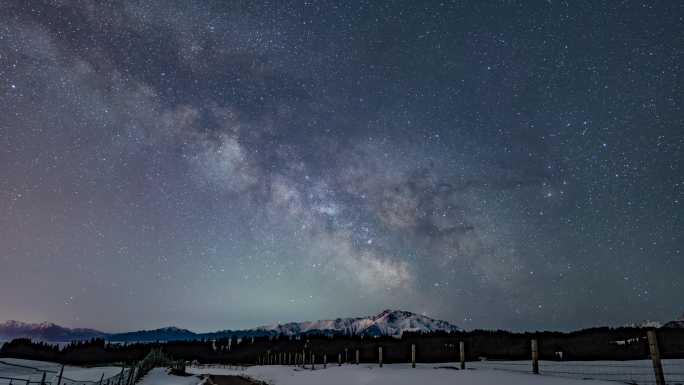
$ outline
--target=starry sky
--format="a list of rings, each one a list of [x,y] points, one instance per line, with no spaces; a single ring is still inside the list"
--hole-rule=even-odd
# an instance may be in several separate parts
[[[8,1],[0,6],[0,320],[45,321],[115,331],[176,325],[200,331],[250,327],[266,323],[374,314],[386,308],[399,308],[447,320],[465,328],[566,329],[676,318],[684,309],[680,293],[684,291],[684,113],[683,109],[684,3],[677,1],[403,1],[108,1]]]

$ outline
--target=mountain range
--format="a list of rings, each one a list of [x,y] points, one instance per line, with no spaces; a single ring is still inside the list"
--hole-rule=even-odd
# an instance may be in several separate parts
[[[207,339],[215,339],[235,336],[239,338],[265,336],[286,335],[290,336],[312,334],[334,334],[376,336],[392,336],[399,337],[405,332],[457,331],[459,328],[445,321],[433,319],[429,317],[406,311],[396,310],[385,310],[378,314],[366,317],[346,318],[267,325],[245,330],[224,330],[206,333],[197,333],[189,330],[176,327],[167,327],[151,330],[144,330],[121,333],[108,333],[92,329],[85,329],[81,328],[73,329],[46,322],[37,324],[14,321],[8,321],[0,324],[0,340],[9,340],[22,337],[45,341],[62,342],[95,338],[101,338],[115,342],[133,342]]]
[[[60,341],[83,340],[99,337],[100,338],[104,337],[108,334],[93,329],[77,328],[67,328],[50,322],[36,323],[28,323],[11,320],[0,324],[0,340],[9,340],[15,338],[25,337],[45,341]]]
[[[51,342],[63,342],[101,338],[113,342],[138,342],[229,338],[231,337],[242,338],[265,336],[286,335],[291,336],[313,334],[333,334],[375,336],[390,336],[399,337],[405,332],[457,331],[460,329],[448,322],[406,311],[396,310],[385,310],[378,314],[365,317],[346,318],[267,325],[250,329],[236,330],[223,330],[205,333],[199,333],[176,327],[169,327],[120,333],[109,333],[87,328],[68,328],[50,322],[36,323],[27,323],[16,321],[8,321],[0,324],[0,340],[9,340],[22,337]],[[684,328],[684,314],[681,319],[663,323],[649,321],[630,325],[626,327],[653,328]]]

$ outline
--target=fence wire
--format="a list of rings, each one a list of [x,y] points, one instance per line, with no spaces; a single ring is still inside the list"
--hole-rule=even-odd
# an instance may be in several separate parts
[[[161,351],[153,350],[141,361],[132,367],[124,368],[117,374],[107,377],[102,374],[101,380],[82,380],[69,378],[62,373],[61,382],[58,379],[61,371],[45,368],[41,368],[9,362],[0,360],[0,366],[4,365],[14,368],[14,373],[23,377],[4,376],[0,376],[0,385],[29,385],[36,384],[51,385],[59,383],[59,385],[123,385],[135,383],[154,367],[160,365],[168,364],[171,362]],[[41,380],[45,374],[45,381]]]
[[[640,385],[645,384],[656,384],[651,360],[638,360],[640,361],[606,362],[599,361],[587,362],[539,361],[540,369],[540,375],[545,375],[586,380],[598,380],[609,381],[626,384]],[[489,369],[532,374],[532,361],[480,361],[469,363],[468,367],[479,369]],[[684,384],[684,360],[664,360],[663,365],[666,383],[670,385]]]

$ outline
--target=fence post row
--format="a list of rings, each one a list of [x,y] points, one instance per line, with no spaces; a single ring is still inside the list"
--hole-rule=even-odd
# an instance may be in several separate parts
[[[383,351],[381,346],[380,348],[379,346],[378,351],[379,367],[382,367],[383,365]]]
[[[538,361],[539,357],[538,348],[538,344],[536,339],[531,340],[532,360],[532,370],[534,374],[539,374],[539,363]]]
[[[136,364],[131,365],[127,370],[125,362],[121,367],[121,371],[114,375],[105,379],[105,372],[101,372],[100,380],[90,381],[84,381],[74,380],[64,376],[65,365],[61,364],[59,371],[43,370],[37,368],[33,368],[34,370],[42,373],[39,381],[31,381],[31,378],[24,379],[5,377],[6,380],[9,380],[8,385],[17,384],[13,381],[24,383],[27,385],[35,384],[46,385],[50,384],[53,385],[83,385],[87,383],[94,385],[133,385],[151,369],[160,365],[169,366],[184,373],[185,369],[185,362],[182,360],[176,361],[172,361],[162,353],[161,349],[150,351],[144,359]],[[57,381],[47,381],[47,372],[56,373]]]
[[[130,375],[129,373],[130,378],[129,381],[129,385],[133,385],[134,381],[135,381],[135,377],[136,367],[134,366],[132,366],[130,370]]]
[[[117,385],[121,385],[121,383],[123,375],[125,368],[125,364],[124,367],[123,365],[120,373],[118,377],[117,384]]]
[[[661,359],[658,345],[657,336],[655,330],[649,330],[647,333],[649,345],[649,348],[653,364],[655,377],[656,377],[656,385],[665,385],[664,374]]]
[[[61,385],[62,378],[64,369],[64,365],[62,365],[58,376],[58,380],[57,385]]]

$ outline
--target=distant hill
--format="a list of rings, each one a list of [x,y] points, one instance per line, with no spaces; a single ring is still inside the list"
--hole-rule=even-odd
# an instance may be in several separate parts
[[[42,323],[38,324],[9,321],[0,324],[0,339],[11,339],[24,337],[38,340],[58,342],[96,338],[101,338],[115,342],[139,342],[228,338],[233,337],[239,338],[280,335],[334,334],[374,336],[400,336],[405,332],[456,331],[460,329],[446,321],[436,320],[429,317],[406,311],[396,310],[386,310],[378,314],[366,317],[346,318],[267,325],[245,330],[227,330],[205,333],[196,333],[192,331],[175,327],[167,327],[150,330],[144,330],[121,333],[107,333],[92,329],[71,329],[51,323]]]
[[[684,315],[683,313],[680,319],[668,322],[663,325],[664,328],[684,328]]]
[[[0,324],[0,339],[10,340],[23,337],[46,341],[58,341],[85,340],[93,338],[103,338],[107,336],[106,333],[92,329],[77,328],[73,329],[60,326],[53,323],[46,322],[40,323],[28,323],[16,321],[8,321]]]
[[[151,341],[191,340],[196,339],[201,339],[200,335],[189,330],[171,326],[162,328],[150,330],[143,330],[130,332],[110,334],[106,337],[107,340],[119,342],[132,341],[144,342]]]

